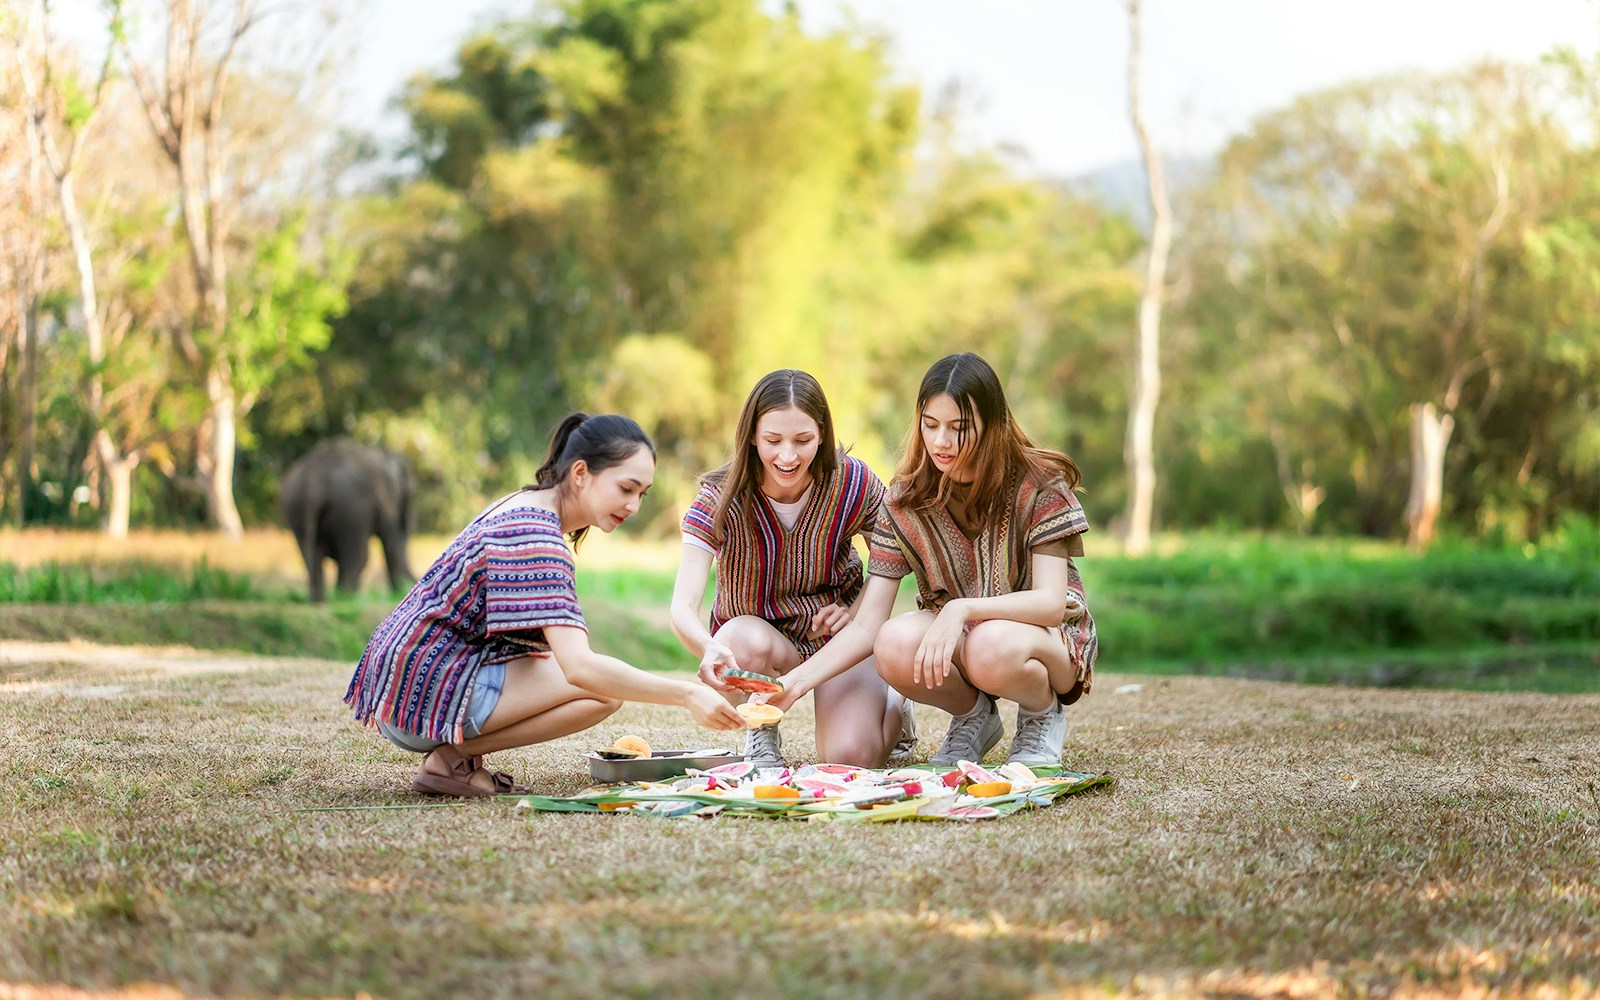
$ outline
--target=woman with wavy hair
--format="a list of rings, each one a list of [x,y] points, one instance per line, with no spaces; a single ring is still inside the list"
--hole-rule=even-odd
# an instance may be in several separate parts
[[[831,413],[820,383],[806,372],[786,368],[761,378],[741,410],[729,462],[702,477],[701,489],[682,521],[684,546],[671,605],[673,629],[686,648],[700,659],[700,679],[731,699],[743,696],[722,682],[722,672],[733,667],[783,678],[791,703],[815,687],[817,759],[878,768],[889,758],[908,759],[915,737],[909,704],[880,679],[867,647],[819,685],[795,684],[790,672],[825,645],[849,623],[863,587],[863,567],[851,539],[871,532],[885,488],[869,467],[837,446]],[[779,730],[776,723],[750,731],[745,752],[754,763],[771,766],[783,763]],[[701,621],[701,608],[713,563],[717,582],[708,626]]]
[[[852,658],[872,650],[883,678],[905,697],[949,711],[953,719],[932,764],[950,765],[961,759],[977,762],[1003,737],[997,699],[1016,701],[1019,710],[1007,759],[1031,766],[1059,766],[1066,730],[1063,708],[1090,690],[1098,640],[1073,557],[1083,555],[1081,536],[1089,527],[1074,492],[1082,479],[1077,465],[1064,453],[1035,447],[1013,418],[994,368],[974,353],[940,358],[923,377],[904,454],[870,538],[869,578],[852,625],[793,673],[801,683],[823,683]],[[890,619],[898,581],[908,574],[916,578],[919,610]],[[770,699],[781,708],[789,702],[787,692]]]

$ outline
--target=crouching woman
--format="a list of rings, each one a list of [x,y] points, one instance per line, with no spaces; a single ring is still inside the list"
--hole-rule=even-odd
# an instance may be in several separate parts
[[[571,414],[561,422],[534,483],[493,503],[464,529],[373,634],[344,697],[359,722],[374,724],[394,744],[424,755],[411,788],[422,793],[471,797],[519,791],[508,774],[486,769],[483,754],[552,740],[588,729],[613,714],[625,700],[682,706],[704,727],[726,730],[743,728],[743,720],[721,696],[700,684],[646,672],[593,650],[576,593],[573,550],[592,526],[609,533],[635,513],[654,476],[655,452],[651,440],[635,422],[623,416]]]

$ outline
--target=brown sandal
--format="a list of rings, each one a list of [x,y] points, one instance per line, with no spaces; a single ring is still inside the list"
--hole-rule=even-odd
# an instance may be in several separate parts
[[[489,771],[488,773],[495,786],[495,794],[505,794],[524,795],[529,793],[531,789],[516,784],[513,777],[509,772],[499,771]],[[481,754],[466,758],[475,770],[484,767]]]
[[[472,784],[470,779],[476,768],[473,763],[474,758],[465,757],[454,745],[441,744],[428,753],[423,760],[420,772],[410,786],[418,793],[466,798],[491,796],[495,793]],[[436,768],[445,768],[443,772],[429,768],[431,763]],[[497,789],[500,783],[497,777],[495,782]]]

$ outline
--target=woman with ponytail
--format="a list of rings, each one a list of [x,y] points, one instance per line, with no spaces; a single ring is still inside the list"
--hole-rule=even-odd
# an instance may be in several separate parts
[[[624,700],[680,705],[708,729],[743,729],[743,720],[720,695],[701,685],[640,670],[590,648],[587,627],[577,599],[572,551],[592,526],[608,534],[636,512],[654,477],[655,453],[651,440],[633,420],[622,416],[573,413],[560,423],[534,483],[486,507],[457,537],[372,636],[344,697],[361,723],[373,724],[396,745],[425,755],[411,788],[424,793],[467,797],[519,792],[508,774],[488,771],[481,758],[486,753],[543,742],[591,728],[616,711]]]

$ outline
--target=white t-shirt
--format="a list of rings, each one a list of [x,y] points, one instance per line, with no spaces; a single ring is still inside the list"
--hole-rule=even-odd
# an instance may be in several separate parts
[[[771,506],[781,525],[787,530],[792,530],[809,499],[810,493],[814,487],[814,483],[807,487],[798,499],[791,503],[778,502],[769,497],[765,498]],[[717,550],[700,539],[684,532],[682,536],[684,544],[699,548],[716,556]]]

